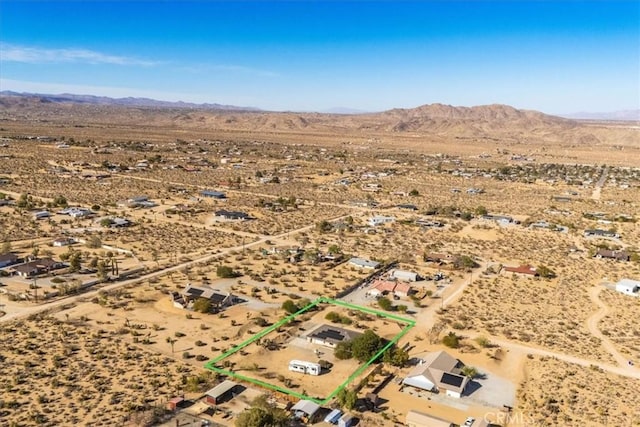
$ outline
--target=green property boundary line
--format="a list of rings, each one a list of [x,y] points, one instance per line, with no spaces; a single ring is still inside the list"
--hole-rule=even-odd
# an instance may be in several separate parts
[[[273,390],[304,400],[309,400],[321,405],[326,404],[357,377],[389,348],[395,344],[411,329],[415,326],[416,321],[370,308],[351,304],[345,302],[324,297],[320,297],[296,312],[287,316],[281,320],[259,332],[243,342],[233,347],[221,355],[207,362],[204,367],[215,372],[269,389]],[[329,396],[324,399],[310,396],[282,387],[224,369],[215,366],[220,362],[293,320],[298,316],[323,303],[327,303],[333,305],[340,306],[371,314],[406,324],[402,330],[369,360],[361,366],[333,391]]]

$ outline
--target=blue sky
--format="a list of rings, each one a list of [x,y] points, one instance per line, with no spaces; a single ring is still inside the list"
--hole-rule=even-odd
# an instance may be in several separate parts
[[[582,111],[610,111],[640,108],[640,1],[610,1],[362,1],[204,1],[20,1],[0,0],[0,89],[46,93],[82,93],[117,97],[136,96],[195,102],[214,102],[275,110],[322,111],[340,106],[368,111],[412,107],[435,102],[465,106],[500,103],[552,113],[566,113]]]

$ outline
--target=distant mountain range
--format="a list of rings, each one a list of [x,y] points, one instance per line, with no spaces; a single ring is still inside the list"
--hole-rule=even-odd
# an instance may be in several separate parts
[[[199,132],[222,131],[275,134],[352,135],[363,136],[390,135],[433,141],[445,141],[472,145],[475,141],[490,140],[519,144],[543,141],[550,144],[566,146],[593,145],[613,141],[620,145],[637,145],[638,133],[637,128],[614,123],[597,125],[499,104],[465,107],[440,104],[430,104],[408,109],[395,109],[373,113],[365,113],[342,109],[333,110],[329,113],[307,112],[269,112],[253,108],[214,104],[200,104],[159,101],[141,98],[114,98],[66,94],[56,95],[23,94],[0,92],[0,120],[21,120],[37,123],[44,122],[75,126],[100,126],[167,127]]]
[[[0,96],[12,96],[38,99],[42,102],[73,103],[99,105],[115,105],[137,107],[166,108],[178,108],[189,109],[212,110],[237,111],[261,111],[260,109],[252,107],[239,107],[239,106],[205,103],[199,104],[197,103],[164,101],[146,98],[131,97],[121,98],[113,98],[101,96],[88,95],[64,94],[53,95],[49,94],[23,93],[19,93],[10,91],[1,91]]]
[[[640,108],[635,110],[624,110],[612,112],[582,112],[567,114],[562,114],[559,116],[571,119],[584,120],[599,120],[622,121],[640,121]]]
[[[213,103],[194,103],[179,101],[175,102],[136,97],[116,98],[101,96],[69,94],[53,94],[21,93],[10,91],[0,91],[0,96],[7,96],[36,99],[40,102],[87,104],[92,105],[107,105],[137,107],[164,108],[182,109],[248,112],[263,112],[265,111],[255,107],[236,106]],[[640,121],[640,109],[609,112],[581,112],[556,115],[560,117],[575,120],[601,120],[624,121]],[[388,110],[396,114],[403,111],[424,110],[427,106],[429,111],[422,111],[432,114],[442,115],[444,109],[449,108],[448,114],[451,118],[454,110],[462,111],[470,109],[467,114],[474,109],[489,107],[495,108],[496,105],[476,107],[453,107],[440,104],[433,104],[413,109],[400,109]],[[345,107],[338,107],[318,112],[322,114],[357,115],[369,115],[382,113],[372,113],[361,110]],[[513,109],[512,113],[516,111],[526,111]]]

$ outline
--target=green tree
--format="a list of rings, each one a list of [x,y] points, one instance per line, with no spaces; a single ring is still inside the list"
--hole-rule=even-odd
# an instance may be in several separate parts
[[[334,350],[334,355],[337,359],[342,360],[346,360],[352,358],[351,341],[344,341],[337,344]]]
[[[104,218],[100,221],[100,225],[103,227],[110,227],[112,223],[112,220],[109,218]]]
[[[336,397],[338,402],[341,407],[345,409],[350,410],[354,408],[357,401],[357,392],[354,390],[347,390],[346,388],[342,388]]]
[[[385,341],[371,330],[366,330],[366,332],[352,340],[351,348],[353,357],[362,362],[368,361],[385,345]]]
[[[300,308],[294,301],[290,300],[287,300],[283,302],[282,307],[287,313],[292,314],[297,312]]]
[[[318,261],[320,255],[318,249],[314,248],[312,248],[305,251],[304,256],[305,260],[310,263],[315,265]]]
[[[455,268],[458,269],[470,270],[479,266],[472,258],[466,255],[463,255],[456,258],[453,263]]]
[[[284,410],[277,407],[268,401],[267,397],[263,395],[258,397],[251,402],[251,407],[246,409],[237,416],[235,422],[235,427],[285,427],[289,425],[290,421],[288,413]]]
[[[382,297],[377,300],[377,304],[384,310],[389,311],[393,310],[393,303],[389,299],[385,297]]]
[[[406,366],[409,360],[409,353],[405,350],[394,346],[393,348],[386,351],[383,356],[383,362],[393,365],[393,366],[402,367]]]
[[[80,270],[81,268],[81,260],[82,262],[81,254],[79,251],[75,251],[70,255],[69,260],[69,271],[72,272],[76,272]]]
[[[316,224],[316,228],[319,232],[324,233],[331,231],[333,228],[332,224],[329,221],[323,220]]]
[[[419,196],[419,191],[415,189],[413,189],[409,192],[409,196],[410,196],[414,197]]]
[[[197,298],[193,305],[193,310],[202,313],[207,313],[211,312],[212,308],[211,301],[207,298]]]

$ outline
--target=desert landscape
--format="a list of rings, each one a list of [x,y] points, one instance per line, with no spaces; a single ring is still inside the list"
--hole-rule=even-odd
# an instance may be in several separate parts
[[[634,324],[640,299],[615,291],[621,279],[639,279],[640,131],[618,123],[583,123],[497,105],[467,109],[437,105],[358,116],[248,112],[218,112],[46,102],[36,97],[2,96],[0,115],[0,237],[2,243],[0,303],[2,327],[0,425],[173,425],[189,419],[225,426],[252,408],[258,396],[267,394],[274,408],[290,409],[299,395],[356,415],[363,426],[395,426],[403,423],[413,409],[463,425],[468,417],[499,425],[633,425],[640,421],[632,392],[640,387],[638,331]],[[411,387],[404,383],[419,363],[441,350],[465,364],[469,386],[460,399]],[[316,328],[360,334],[370,330],[380,346],[393,342],[383,356],[366,366],[349,349],[342,360],[337,349],[308,338]],[[364,310],[329,305],[306,313],[263,336],[263,332],[320,297],[333,298]],[[207,393],[228,379],[243,390],[213,406]],[[317,377],[287,369],[292,359],[322,364],[323,373]],[[235,374],[229,379],[204,365],[259,335],[260,339],[214,364]],[[394,342],[402,327],[375,312],[399,316],[416,324]],[[309,414],[308,423],[322,425],[322,419]]]

